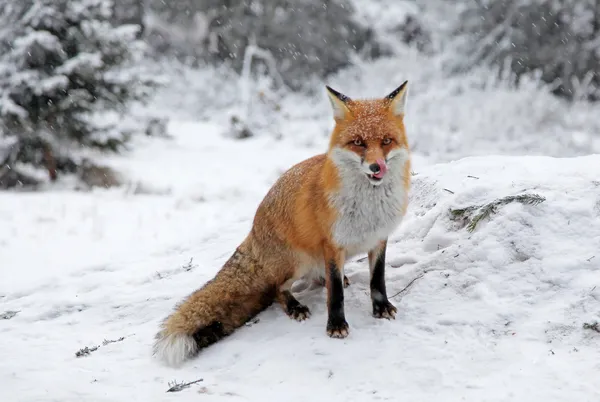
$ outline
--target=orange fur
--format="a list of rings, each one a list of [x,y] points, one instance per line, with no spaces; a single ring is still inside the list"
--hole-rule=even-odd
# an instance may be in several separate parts
[[[153,351],[172,364],[178,364],[207,346],[228,335],[273,302],[278,301],[289,315],[299,319],[307,318],[290,292],[292,282],[310,274],[315,266],[327,267],[328,261],[332,261],[342,268],[345,261],[354,251],[337,243],[334,234],[334,228],[342,213],[331,201],[343,188],[342,174],[331,153],[336,149],[343,149],[361,156],[368,163],[384,158],[394,149],[402,149],[409,153],[402,113],[394,113],[394,99],[359,100],[333,101],[336,123],[332,133],[328,152],[305,160],[293,166],[281,176],[264,197],[256,212],[251,231],[213,279],[186,298],[162,324],[161,330],[157,335]],[[397,173],[402,175],[401,181],[406,194],[410,185],[410,161],[407,156],[405,166]],[[376,250],[382,249],[377,241],[377,249],[369,250],[369,259],[374,261]],[[407,201],[403,200],[402,207],[395,214],[404,215]],[[357,146],[351,142],[359,137],[365,146]],[[384,138],[391,138],[391,144],[381,144]],[[326,282],[328,290],[332,285],[328,275]]]

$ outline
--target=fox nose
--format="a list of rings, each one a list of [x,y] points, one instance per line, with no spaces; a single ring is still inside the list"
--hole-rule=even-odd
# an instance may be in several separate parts
[[[369,169],[375,174],[379,173],[381,170],[381,169],[378,163],[373,163],[369,165]]]

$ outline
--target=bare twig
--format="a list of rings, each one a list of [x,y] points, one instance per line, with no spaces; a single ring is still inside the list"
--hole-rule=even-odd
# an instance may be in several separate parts
[[[452,194],[456,194],[454,192],[448,189],[444,188],[443,190],[448,192]]]
[[[203,381],[203,379],[199,379],[197,380],[185,383],[184,382],[180,383],[177,383],[177,381],[169,382],[168,384],[170,388],[165,392],[179,392],[191,386],[192,385]]]
[[[191,257],[188,263],[184,264],[182,268],[187,272],[191,271],[193,269],[197,267],[195,266],[197,265],[193,264],[193,257]]]
[[[467,175],[468,178],[471,178],[479,180],[479,177],[470,175]]]
[[[100,348],[100,344],[96,346],[90,347],[85,347],[79,350],[75,353],[76,357],[80,357],[87,356],[94,352]],[[110,340],[104,339],[101,346],[105,346],[109,344],[123,341],[126,337],[121,337],[115,340]]]
[[[409,289],[417,280],[421,278],[427,273],[431,271],[432,270],[428,270],[424,271],[416,277],[411,280],[405,287],[389,298],[393,298],[409,290]]]
[[[588,262],[589,262],[596,257],[595,256],[595,255],[591,257],[586,260]]]
[[[276,61],[272,53],[251,43],[245,49],[242,67],[242,71],[240,75],[240,93],[241,91],[240,98],[244,109],[242,118],[244,127],[250,119],[252,102],[251,103],[250,84],[252,81],[250,76],[252,61],[255,58],[261,59],[266,63],[271,75],[280,87],[284,85],[284,81],[278,70]]]

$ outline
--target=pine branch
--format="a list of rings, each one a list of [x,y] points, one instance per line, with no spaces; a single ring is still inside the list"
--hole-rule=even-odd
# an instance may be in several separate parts
[[[515,196],[508,196],[483,205],[478,205],[457,209],[450,209],[450,220],[457,220],[461,219],[469,221],[467,228],[468,232],[473,232],[480,221],[489,217],[493,214],[497,213],[498,208],[513,202],[518,202],[525,205],[537,205],[545,201],[545,198],[537,194],[523,194]]]
[[[13,144],[3,160],[0,161],[0,180],[14,167],[12,167],[16,161],[20,150],[19,143]]]
[[[108,0],[95,0],[88,2],[61,0],[26,0],[23,5],[0,6],[0,11],[9,12],[11,29],[0,27],[0,122],[1,130],[19,136],[23,143],[10,164],[0,155],[0,189],[38,182],[31,179],[22,180],[23,174],[14,170],[15,163],[29,164],[47,170],[50,181],[55,181],[65,171],[61,169],[61,160],[67,157],[77,166],[77,159],[68,155],[83,148],[91,147],[118,152],[125,148],[130,137],[142,130],[121,130],[121,120],[104,119],[103,113],[123,114],[133,102],[144,101],[161,84],[160,79],[146,73],[141,57],[145,48],[142,40],[136,40],[136,26],[129,24],[114,24],[114,10]],[[0,20],[5,21],[7,17],[0,12]]]
[[[18,314],[19,311],[12,311],[8,310],[10,311],[5,311],[4,313],[0,313],[0,319],[8,320],[14,317]]]
[[[584,329],[587,329],[600,333],[600,325],[598,321],[591,323],[584,323],[583,326]]]
[[[100,346],[98,345],[99,346],[87,347],[87,346],[79,350],[75,353],[76,357],[80,357],[89,355],[93,352],[99,349]]]
[[[76,357],[81,357],[90,355],[91,353],[96,351],[101,347],[100,345],[95,345],[97,346],[89,347],[85,346],[87,347],[82,348],[75,353]],[[123,341],[127,337],[121,337],[115,340],[110,340],[104,339],[102,343],[102,346],[105,346],[112,343],[115,343]]]
[[[191,386],[192,385],[203,381],[203,379],[199,379],[197,380],[185,383],[184,382],[180,383],[177,383],[177,381],[169,382],[168,384],[170,388],[165,392],[179,392]]]

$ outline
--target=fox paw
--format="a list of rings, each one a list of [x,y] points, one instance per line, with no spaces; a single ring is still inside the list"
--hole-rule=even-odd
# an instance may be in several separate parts
[[[348,337],[349,331],[349,326],[344,318],[331,319],[330,317],[327,324],[327,333],[329,337],[334,338],[339,338],[339,339]]]
[[[373,301],[373,313],[374,317],[378,318],[395,319],[395,315],[398,309],[387,300],[382,301]]]
[[[310,317],[311,313],[308,307],[301,304],[296,304],[298,305],[290,306],[287,312],[288,316],[298,321],[302,321]]]
[[[348,288],[346,287],[350,286],[350,282],[348,278],[344,274],[343,283],[344,288]]]

